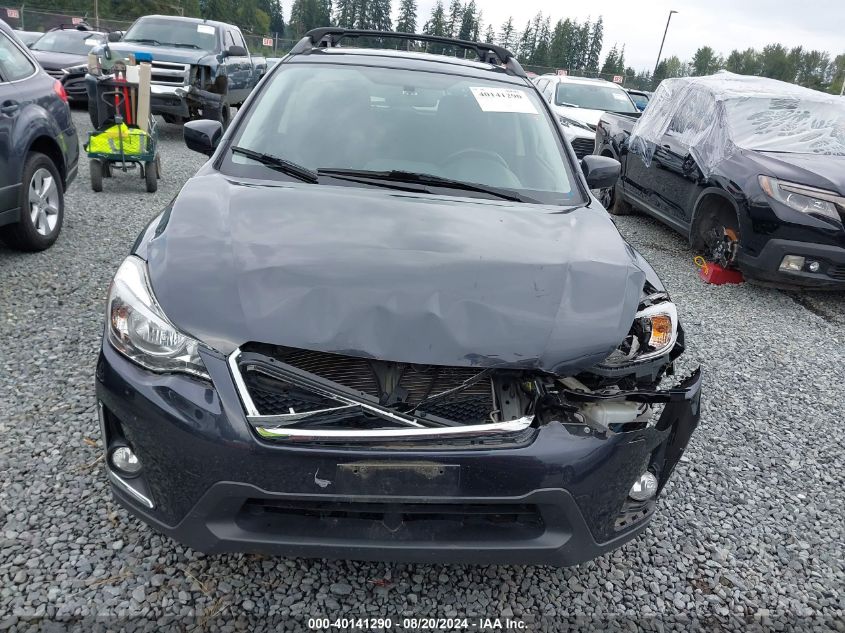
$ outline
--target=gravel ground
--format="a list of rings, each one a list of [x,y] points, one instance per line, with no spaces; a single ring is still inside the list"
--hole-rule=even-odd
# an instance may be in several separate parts
[[[43,617],[135,616],[122,624],[149,624],[149,618],[223,630],[254,629],[259,619],[322,616],[446,616],[465,615],[532,619],[551,628],[602,621],[611,629],[687,630],[690,623],[741,630],[751,621],[765,628],[843,630],[845,466],[842,423],[845,418],[845,296],[787,293],[746,284],[739,287],[707,287],[697,280],[690,250],[677,235],[645,217],[621,218],[619,228],[658,270],[680,307],[689,346],[684,365],[703,364],[706,376],[702,423],[667,489],[649,530],[640,538],[605,557],[574,569],[516,566],[491,567],[402,565],[198,554],[154,533],[111,500],[102,468],[93,391],[93,375],[108,282],[138,233],[203,161],[182,146],[180,127],[162,126],[163,175],[157,195],[145,194],[140,178],[122,174],[106,182],[106,194],[91,193],[86,164],[69,192],[63,234],[51,251],[24,255],[0,247],[0,500],[0,630],[35,630]],[[76,111],[81,136],[88,128],[85,112]]]

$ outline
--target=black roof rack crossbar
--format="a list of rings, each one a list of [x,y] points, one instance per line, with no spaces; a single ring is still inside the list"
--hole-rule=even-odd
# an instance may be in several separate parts
[[[364,37],[396,39],[434,43],[453,46],[474,51],[481,62],[494,64],[498,63],[503,64],[516,75],[526,77],[525,73],[513,53],[506,49],[497,45],[439,36],[401,32],[352,29],[347,29],[339,27],[321,27],[310,31],[292,48],[290,54],[300,54],[315,47],[335,47],[342,38],[353,38]]]

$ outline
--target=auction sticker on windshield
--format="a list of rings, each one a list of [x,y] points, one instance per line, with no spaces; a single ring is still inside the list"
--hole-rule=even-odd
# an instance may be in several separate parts
[[[214,34],[214,27],[208,25],[200,24],[198,25],[197,26],[197,32],[205,34]]]
[[[516,113],[539,114],[525,91],[518,89],[512,89],[481,87],[469,87],[482,111],[489,112],[499,112]]]

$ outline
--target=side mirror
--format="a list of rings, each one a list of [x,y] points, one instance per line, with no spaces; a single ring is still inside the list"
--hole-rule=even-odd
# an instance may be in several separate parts
[[[601,189],[613,187],[616,183],[621,173],[621,167],[620,162],[610,157],[593,155],[586,155],[581,160],[581,168],[590,189]]]
[[[235,45],[231,45],[225,51],[227,56],[234,57],[242,57],[248,55],[247,50],[242,46]]]
[[[183,127],[184,140],[187,147],[192,150],[210,156],[213,154],[221,139],[223,134],[223,127],[221,122],[207,119],[186,122]]]
[[[107,36],[108,42],[117,42],[121,40],[124,34],[124,31],[110,31]]]

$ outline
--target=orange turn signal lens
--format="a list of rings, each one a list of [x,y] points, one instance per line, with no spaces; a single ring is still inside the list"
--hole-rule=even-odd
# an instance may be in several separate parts
[[[668,315],[659,314],[650,317],[651,327],[651,332],[649,342],[649,346],[656,350],[664,348],[671,343],[672,335],[672,318]]]

